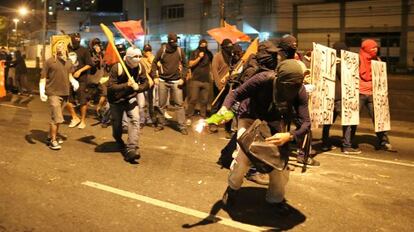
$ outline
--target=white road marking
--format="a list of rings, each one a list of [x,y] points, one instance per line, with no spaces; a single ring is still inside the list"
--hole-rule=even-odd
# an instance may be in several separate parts
[[[348,155],[341,154],[329,152],[325,152],[320,154],[325,154],[335,156],[348,158],[353,159],[358,159],[363,160],[376,162],[390,164],[405,166],[410,167],[414,167],[414,164],[400,162],[385,160],[370,158],[358,156]]]
[[[82,183],[82,184],[90,187],[105,191],[136,200],[149,204],[160,207],[177,212],[202,219],[208,219],[215,222],[238,229],[246,231],[263,231],[266,229],[259,227],[234,221],[230,219],[221,217],[219,216],[211,215],[207,213],[192,209],[155,199],[145,196],[123,190],[119,189],[113,187],[90,181],[86,181]]]
[[[25,107],[21,107],[13,105],[5,104],[0,104],[0,106],[2,106],[14,108],[23,109],[28,109]]]

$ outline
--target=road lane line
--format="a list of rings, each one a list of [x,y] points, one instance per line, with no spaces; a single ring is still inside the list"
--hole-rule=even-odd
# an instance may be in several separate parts
[[[28,109],[25,107],[21,107],[13,105],[5,104],[0,104],[0,106],[2,106],[14,108],[23,109]]]
[[[363,157],[340,154],[329,152],[324,152],[320,154],[324,154],[331,155],[333,156],[344,157],[352,159],[358,159],[362,160],[371,161],[382,163],[398,165],[410,167],[414,167],[414,164],[412,164],[400,162],[385,160],[370,158]]]
[[[177,212],[184,214],[202,219],[211,219],[211,221],[215,221],[218,223],[238,229],[246,231],[263,231],[267,229],[255,226],[234,221],[230,219],[214,215],[211,215],[207,213],[192,209],[155,199],[145,196],[123,190],[119,189],[113,187],[90,181],[86,181],[82,183],[82,184],[90,187],[105,191],[136,200]]]

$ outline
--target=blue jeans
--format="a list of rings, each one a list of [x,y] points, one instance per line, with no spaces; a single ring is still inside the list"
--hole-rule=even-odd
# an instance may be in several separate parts
[[[161,113],[159,120],[160,124],[165,124],[165,121],[164,114],[166,110],[168,101],[167,103],[168,96],[170,96],[170,100],[172,105],[174,105],[177,109],[176,113],[177,115],[177,120],[180,129],[185,128],[185,111],[183,105],[183,91],[178,84],[174,81],[175,82],[165,81],[160,79],[158,90],[159,92],[159,106]]]
[[[359,104],[360,109],[360,113],[364,105],[368,110],[368,112],[370,116],[373,123],[374,125],[374,119],[375,119],[374,115],[373,96],[371,95],[360,94],[359,96],[359,100],[360,106]],[[386,132],[385,131],[383,132],[376,132],[376,135],[378,139],[379,145],[383,145],[388,144],[390,143]]]
[[[344,125],[346,126],[342,126],[343,135],[342,146],[344,148],[348,148],[352,147],[352,141],[354,137],[356,130],[357,126],[355,125]],[[331,125],[323,125],[322,138],[322,142],[329,145],[329,133]],[[333,123],[334,123],[338,115],[340,115],[341,111],[341,102],[342,101],[339,100],[335,101],[334,106]]]
[[[117,143],[123,145],[124,143],[122,139],[122,121],[124,113],[125,113],[128,119],[127,121],[128,129],[128,140],[126,146],[126,150],[127,152],[132,150],[135,151],[139,149],[138,143],[139,137],[139,112],[137,103],[136,98],[133,98],[128,101],[114,104],[110,104],[110,108],[112,119],[112,133],[113,137]]]

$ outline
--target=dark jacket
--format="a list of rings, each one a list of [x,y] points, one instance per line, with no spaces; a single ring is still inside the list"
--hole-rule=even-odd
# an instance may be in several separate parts
[[[137,93],[143,92],[149,89],[149,83],[147,78],[145,69],[143,65],[141,65],[136,68],[132,69],[128,68],[130,75],[134,77],[134,80],[139,84],[139,88],[136,92],[132,87],[128,86],[128,77],[124,71],[122,73],[119,77],[118,74],[118,64],[113,65],[109,74],[108,87],[107,94],[109,103],[113,104],[114,103],[124,103],[130,99],[136,97]]]
[[[285,116],[287,115],[281,115],[275,107],[271,107],[273,103],[273,81],[276,75],[274,71],[264,71],[266,72],[261,72],[255,75],[242,85],[227,96],[223,104],[226,108],[230,109],[237,101],[241,102],[239,110],[239,118],[247,118],[264,120],[268,122],[283,121],[291,120]],[[295,108],[298,117],[303,122],[299,129],[292,133],[295,138],[305,135],[310,129],[310,120],[308,108],[308,96],[304,87],[302,87],[294,100],[290,104],[289,109]]]
[[[166,81],[172,81],[186,78],[185,77],[185,73],[187,72],[187,61],[183,49],[179,47],[175,49],[170,48],[168,44],[162,46],[157,53],[153,61],[151,71],[151,77],[156,78],[156,72],[158,69],[158,62],[160,62],[161,66],[158,74],[160,78]],[[180,51],[177,50],[180,49]]]

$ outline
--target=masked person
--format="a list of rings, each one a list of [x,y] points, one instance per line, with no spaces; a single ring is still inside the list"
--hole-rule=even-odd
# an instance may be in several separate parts
[[[296,52],[298,47],[297,40],[294,36],[287,34],[281,37],[278,47],[280,50],[278,59],[281,61],[289,59],[296,61],[301,67],[305,77],[308,71],[305,64],[301,61],[297,59]],[[303,148],[303,144],[305,141],[305,134],[302,138],[298,137],[295,142],[296,142],[298,147],[297,152],[296,158],[298,163],[304,164],[305,163],[310,166],[319,166],[320,162],[313,158],[312,157],[306,158],[305,151]],[[300,128],[303,121],[298,117],[292,117],[292,123],[294,123],[296,127]],[[314,87],[310,84],[306,84],[304,88],[308,91]],[[312,132],[309,130],[308,139],[312,139]],[[310,148],[312,155],[316,154],[315,150]],[[293,109],[294,115],[296,110]]]
[[[359,95],[360,113],[363,107],[366,107],[371,118],[374,123],[375,116],[374,118],[373,93],[372,79],[371,60],[380,60],[377,55],[378,51],[378,46],[376,42],[372,39],[368,39],[363,41],[360,49],[359,55],[360,61],[359,71],[360,77],[360,97]],[[376,132],[378,143],[377,148],[382,150],[389,151],[394,151],[388,137],[386,131],[382,132]]]
[[[70,59],[67,58],[67,50],[68,42],[63,39],[52,39],[52,58],[47,59],[42,70],[39,86],[40,97],[41,101],[49,103],[51,114],[50,128],[48,141],[47,143],[50,149],[55,150],[61,149],[62,139],[57,137],[59,127],[64,121],[62,110],[64,106],[67,102],[70,91],[70,85],[72,85],[75,92],[78,88],[79,84],[72,76],[73,67]]]
[[[212,106],[211,113],[216,113],[220,108],[225,97],[230,89],[224,89],[229,78],[233,65],[234,55],[233,51],[234,45],[230,39],[224,39],[221,44],[221,48],[220,52],[216,53],[213,58],[211,71],[214,83],[213,88],[213,93],[215,98],[215,102]],[[209,125],[209,131],[212,133],[218,132],[217,126],[213,124],[214,125]],[[225,126],[228,133],[230,133],[231,129],[231,123],[227,123]],[[221,90],[224,93],[220,94]]]
[[[210,89],[210,78],[211,65],[213,57],[212,53],[208,49],[208,44],[207,40],[203,39],[199,41],[199,45],[197,49],[191,53],[191,57],[189,62],[189,66],[191,69],[191,74],[190,91],[187,110],[187,114],[189,119],[194,115],[195,109],[196,104],[199,103],[200,107],[200,116],[204,119],[207,115],[207,108],[208,100]]]
[[[254,76],[227,96],[219,113],[224,112],[231,108],[236,101],[242,102],[239,108],[239,114],[238,129],[237,133],[239,137],[253,124],[254,120],[259,119],[267,122],[273,136],[266,138],[267,142],[279,147],[280,157],[284,164],[284,168],[280,169],[273,169],[269,174],[269,185],[265,200],[271,205],[283,211],[286,207],[284,198],[285,192],[285,187],[288,181],[289,175],[287,168],[287,162],[289,158],[289,142],[307,133],[310,129],[310,123],[308,107],[308,97],[303,86],[303,71],[299,64],[293,60],[285,60],[280,63],[276,69],[276,72],[272,71],[262,72]],[[251,166],[251,162],[246,154],[239,148],[237,155],[233,162],[228,179],[228,187],[223,197],[223,203],[228,207],[235,205],[235,196],[241,187],[244,176]],[[302,126],[295,131],[289,132],[284,132],[286,123],[291,115],[292,108],[295,108],[299,117],[303,120]]]
[[[158,129],[162,130],[165,123],[165,113],[167,109],[167,103],[168,95],[170,95],[170,99],[175,105],[177,109],[176,116],[177,114],[178,129],[182,135],[187,135],[188,133],[185,123],[185,112],[183,104],[183,92],[182,88],[187,70],[187,63],[184,51],[177,45],[178,38],[176,34],[170,33],[168,36],[168,43],[160,48],[155,57],[152,64],[151,76],[154,80],[155,85],[158,85],[159,93],[159,102],[161,114],[159,120],[160,124]],[[160,62],[159,72],[157,74],[158,68],[158,62]]]
[[[157,122],[156,113],[160,113],[159,109],[158,98],[158,86],[153,84],[153,81],[151,77],[152,85],[151,83],[150,88],[146,93],[147,105],[148,105],[147,109],[148,109],[149,118],[146,123],[148,124],[152,123],[154,125],[152,126],[157,126]],[[141,60],[141,61],[145,68],[150,78],[151,74],[152,63],[155,57],[152,53],[152,48],[150,44],[145,44],[143,50],[143,56]]]
[[[86,122],[87,104],[90,98],[90,94],[88,88],[88,77],[89,71],[94,65],[92,61],[90,53],[88,49],[80,45],[81,38],[79,33],[74,33],[70,34],[72,42],[72,44],[70,47],[71,57],[77,60],[73,61],[73,62],[76,67],[75,72],[71,75],[79,81],[79,89],[75,93],[71,94],[71,98],[67,104],[67,108],[70,113],[72,117],[71,123],[69,125],[70,129],[77,126],[80,129],[84,129],[86,126]],[[77,115],[73,104],[77,101],[80,106],[80,119],[78,115]]]
[[[108,100],[110,104],[110,108],[112,119],[112,135],[118,145],[121,149],[125,161],[132,163],[136,160],[140,158],[139,145],[139,109],[137,99],[137,94],[149,89],[149,84],[144,66],[140,65],[141,53],[140,49],[132,47],[128,47],[124,58],[127,69],[133,79],[132,81],[123,69],[120,63],[118,63],[112,66],[108,83]],[[126,145],[122,138],[122,120],[125,113],[126,117],[128,138]]]

